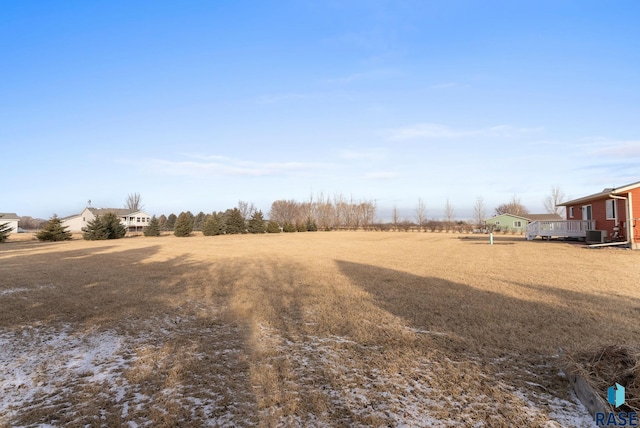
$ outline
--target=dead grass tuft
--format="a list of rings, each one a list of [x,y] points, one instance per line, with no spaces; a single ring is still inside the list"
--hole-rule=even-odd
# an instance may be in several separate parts
[[[565,356],[566,363],[571,370],[583,376],[587,381],[601,396],[606,402],[608,388],[616,383],[625,387],[626,401],[622,410],[640,412],[640,348],[627,346],[608,345],[597,349],[580,352],[573,355]]]

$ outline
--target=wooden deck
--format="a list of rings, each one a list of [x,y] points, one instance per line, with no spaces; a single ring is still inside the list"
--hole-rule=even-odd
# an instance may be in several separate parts
[[[543,238],[562,237],[581,238],[585,238],[588,230],[595,230],[595,220],[567,220],[563,221],[535,221],[527,225],[525,236],[527,240],[532,240],[539,236]]]

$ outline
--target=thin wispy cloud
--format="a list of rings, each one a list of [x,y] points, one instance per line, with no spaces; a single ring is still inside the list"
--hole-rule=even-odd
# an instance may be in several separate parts
[[[224,156],[212,155],[190,155],[189,157],[196,160],[172,160],[152,158],[144,159],[136,163],[141,167],[156,173],[183,176],[246,176],[250,177],[271,176],[307,176],[316,172],[335,169],[337,165],[330,163],[297,161],[281,162],[259,162],[248,160],[236,159]]]
[[[597,147],[593,147],[590,151],[593,155],[620,158],[633,158],[640,157],[640,140],[636,141],[631,141],[613,142],[605,143],[603,148],[602,143]]]
[[[390,131],[389,139],[398,141],[401,140],[426,139],[452,139],[470,137],[513,137],[534,132],[539,132],[543,128],[523,128],[506,125],[501,125],[478,129],[458,129],[439,124],[429,123],[424,123],[396,129]]]

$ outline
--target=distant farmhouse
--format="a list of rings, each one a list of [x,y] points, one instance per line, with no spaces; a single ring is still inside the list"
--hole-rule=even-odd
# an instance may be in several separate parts
[[[0,213],[0,224],[3,224],[8,223],[11,228],[11,233],[16,233],[18,232],[18,228],[19,218],[16,213]]]
[[[501,231],[507,231],[519,233],[523,233],[529,224],[535,221],[540,221],[545,220],[549,221],[558,220],[562,220],[561,216],[557,214],[529,214],[521,216],[505,213],[490,218],[485,220],[486,227],[492,230]]]
[[[150,220],[150,216],[146,213],[140,210],[133,210],[124,208],[100,208],[86,207],[80,214],[69,216],[61,219],[63,226],[67,226],[70,232],[80,232],[86,227],[89,222],[93,220],[98,216],[102,216],[109,212],[114,213],[119,217],[122,224],[130,232],[142,231],[148,224]]]

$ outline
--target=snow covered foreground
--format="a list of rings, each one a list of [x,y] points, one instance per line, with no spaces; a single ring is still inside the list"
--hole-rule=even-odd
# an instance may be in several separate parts
[[[56,327],[46,326],[34,326],[12,331],[0,331],[0,425],[19,426],[20,416],[28,412],[52,413],[50,417],[40,421],[37,426],[55,426],[73,423],[77,409],[64,401],[84,391],[98,389],[117,405],[119,416],[126,427],[151,426],[153,421],[140,410],[166,406],[157,402],[165,396],[170,396],[190,412],[190,420],[204,426],[243,426],[259,424],[261,412],[274,412],[273,408],[258,410],[250,395],[236,397],[240,401],[233,403],[222,403],[219,396],[213,395],[206,397],[175,388],[149,395],[132,383],[122,374],[140,362],[141,357],[131,350],[149,346],[150,337],[123,337],[111,331],[93,331],[75,332],[69,324]],[[429,388],[419,382],[398,378],[385,378],[381,373],[379,378],[369,381],[371,388],[359,387],[323,392],[330,395],[335,402],[356,412],[376,411],[382,414],[396,426],[459,426],[459,421],[433,419],[429,414],[429,409],[438,404],[427,397],[434,396]],[[311,337],[302,343],[284,340],[265,327],[262,332],[264,338],[286,352],[287,358],[293,359],[301,372],[305,371],[311,355],[334,367],[337,375],[351,376],[345,384],[368,385],[362,374],[352,370],[341,370],[338,364],[342,358],[339,347],[329,346],[331,342],[348,340],[340,337],[319,338]],[[547,404],[545,411],[551,421],[548,427],[593,427],[593,421],[585,409],[574,396],[572,401],[562,400],[551,396],[541,397]],[[314,415],[307,415],[306,419],[288,416],[282,418],[280,425],[305,425],[314,421]],[[522,391],[521,396],[524,411],[536,416],[541,410],[529,399],[530,395]],[[376,386],[394,383],[403,391],[393,396]],[[366,405],[382,401],[386,407]],[[300,380],[305,381],[305,373],[300,373]],[[253,412],[252,417],[242,417],[248,412]],[[233,349],[228,352],[233,359]]]

